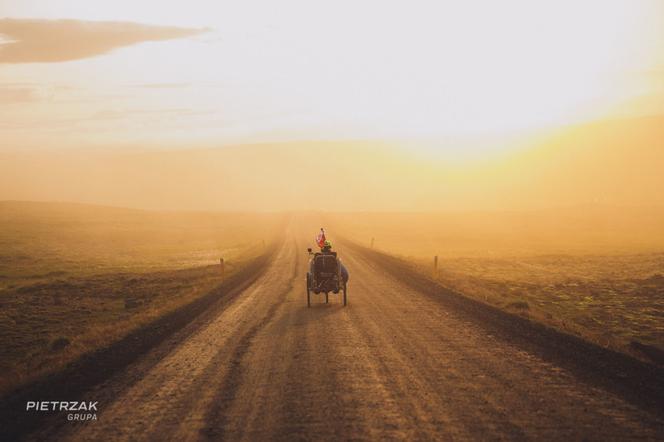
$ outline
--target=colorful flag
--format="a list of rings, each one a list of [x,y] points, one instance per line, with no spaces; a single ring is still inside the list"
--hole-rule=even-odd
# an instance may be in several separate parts
[[[319,233],[316,238],[316,242],[319,247],[322,248],[324,247],[325,241],[326,240],[325,233],[323,228],[321,228]]]

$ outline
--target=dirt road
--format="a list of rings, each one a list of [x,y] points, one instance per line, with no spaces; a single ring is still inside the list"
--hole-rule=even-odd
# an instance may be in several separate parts
[[[229,303],[201,320],[192,328],[178,332],[123,371],[85,394],[85,400],[99,401],[97,422],[69,423],[63,415],[53,417],[62,421],[31,436],[62,440],[248,440],[395,439],[421,440],[446,439],[574,439],[608,440],[664,437],[664,417],[656,411],[643,409],[613,393],[581,380],[571,372],[517,345],[498,332],[489,333],[481,324],[401,282],[399,274],[388,274],[362,254],[341,248],[340,252],[350,272],[349,306],[343,308],[337,295],[326,306],[321,296],[307,309],[303,283],[307,266],[306,244],[292,233],[277,252],[277,258],[257,281]]]

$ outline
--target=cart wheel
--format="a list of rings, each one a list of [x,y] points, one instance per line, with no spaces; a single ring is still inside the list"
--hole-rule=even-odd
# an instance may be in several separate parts
[[[325,294],[325,303],[327,304],[329,301],[329,296],[327,291]]]
[[[309,279],[309,275],[307,272],[307,277],[306,281],[307,285],[306,287],[307,297],[307,305],[309,308],[311,304],[310,299],[310,290]]]
[[[344,284],[343,291],[343,305],[346,306],[347,306],[347,288],[346,284]]]

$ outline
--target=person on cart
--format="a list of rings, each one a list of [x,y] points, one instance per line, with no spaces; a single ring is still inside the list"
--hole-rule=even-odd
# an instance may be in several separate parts
[[[316,239],[317,244],[321,250],[320,254],[327,254],[336,256],[336,252],[333,252],[331,242],[326,239],[324,230],[322,227]],[[339,268],[342,279],[345,285],[349,279],[349,275],[348,271],[339,258],[337,256],[337,261],[339,265]],[[314,266],[313,259],[310,264],[310,273],[313,274],[314,272],[313,264]]]

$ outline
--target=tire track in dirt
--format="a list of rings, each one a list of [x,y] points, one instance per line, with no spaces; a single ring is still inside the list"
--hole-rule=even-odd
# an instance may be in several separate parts
[[[249,329],[239,341],[228,361],[230,368],[218,388],[218,393],[211,402],[205,417],[206,427],[200,434],[205,438],[216,440],[225,439],[224,429],[228,426],[227,412],[237,397],[237,393],[242,383],[244,369],[243,360],[257,334],[274,318],[277,312],[283,305],[283,301],[294,288],[294,283],[300,263],[300,255],[295,253],[295,263],[292,267],[288,287],[275,297],[274,303],[269,309],[266,315],[256,324]],[[297,245],[293,239],[293,248],[297,251]],[[270,297],[274,294],[265,294]]]
[[[643,362],[626,355],[597,346],[578,337],[562,333],[538,323],[516,315],[509,314],[494,307],[466,297],[439,285],[416,272],[405,262],[397,258],[356,245],[349,244],[355,255],[361,256],[372,266],[373,272],[398,274],[400,282],[409,290],[415,291],[438,303],[444,310],[454,312],[469,321],[481,326],[487,333],[506,338],[523,350],[533,354],[554,365],[563,367],[581,380],[600,389],[608,390],[637,406],[658,414],[664,409],[664,368]]]
[[[387,412],[393,420],[400,420],[404,415],[386,389],[383,381],[376,376],[377,371],[363,337],[358,333],[347,308],[341,307],[340,295],[330,295],[330,305],[322,304],[323,296],[318,296],[310,308],[306,308],[305,281],[306,266],[299,265],[296,289],[289,294],[283,309],[279,309],[274,319],[255,336],[241,363],[242,383],[237,390],[232,405],[225,408],[225,416],[210,415],[210,426],[223,427],[223,435],[227,440],[289,440],[293,438],[329,440],[345,434],[361,435],[370,430],[376,438],[385,435],[393,438],[405,436],[400,429],[389,422],[383,426],[382,417]],[[210,435],[219,436],[219,431]]]
[[[484,317],[442,301],[410,284],[408,272],[390,271],[369,256],[350,248],[338,250],[351,274],[348,308],[341,305],[340,296],[330,295],[330,305],[322,302],[323,296],[315,297],[310,309],[306,307],[305,280],[306,267],[304,238],[292,227],[276,258],[260,278],[221,310],[216,311],[192,333],[166,342],[163,348],[131,367],[127,374],[102,388],[117,394],[113,401],[103,406],[99,420],[45,438],[124,440],[368,440],[587,439],[608,440],[641,438],[664,439],[663,414],[640,408],[621,397],[578,376],[575,372],[514,339],[507,323],[483,322]],[[536,339],[531,345],[547,345]]]
[[[587,437],[630,438],[640,434],[651,438],[663,434],[662,418],[643,411],[605,391],[579,381],[574,374],[511,343],[509,337],[495,332],[491,336],[477,323],[402,284],[403,273],[393,276],[357,254],[347,254],[347,261],[355,273],[354,293],[360,292],[367,295],[366,299],[372,306],[360,323],[367,328],[365,335],[378,340],[375,346],[384,349],[386,378],[397,382],[400,370],[413,373],[401,384],[414,391],[404,393],[402,397],[415,397],[428,394],[428,405],[439,404],[437,415],[447,412],[457,422],[458,436],[476,438],[488,434],[500,434],[509,438],[534,438]],[[446,434],[455,429],[448,426],[440,428]]]
[[[93,398],[106,399],[108,391],[107,384],[117,376],[122,376],[126,387],[141,379],[142,374],[168,353],[176,341],[183,340],[196,331],[207,315],[227,304],[262,275],[267,266],[267,260],[275,252],[272,247],[262,256],[254,260],[237,273],[233,275],[218,288],[185,306],[137,329],[124,338],[108,347],[84,356],[62,370],[12,392],[0,400],[0,416],[3,422],[0,426],[0,437],[12,440],[23,438],[29,432],[40,432],[42,427],[48,428],[42,434],[47,435],[62,427],[65,431],[79,425],[64,421],[61,414],[26,414],[24,408],[27,400],[54,400],[77,401]],[[150,358],[142,357],[151,353]],[[141,370],[135,370],[137,364]],[[111,398],[116,394],[110,393]]]
[[[287,287],[290,282],[288,274],[284,276],[273,263],[255,283],[241,294],[228,306],[201,325],[197,331],[184,339],[169,342],[170,350],[166,355],[143,372],[134,373],[141,378],[125,386],[125,379],[118,379],[115,384],[105,387],[118,393],[110,404],[100,404],[99,421],[75,429],[67,433],[65,439],[78,440],[100,439],[127,440],[150,440],[165,434],[174,435],[196,427],[203,419],[200,412],[208,408],[210,397],[208,390],[219,382],[230,365],[230,349],[234,348],[251,328],[274,303],[261,296],[264,292],[271,292],[277,286]],[[275,259],[290,266],[293,250],[290,244],[284,242]]]

